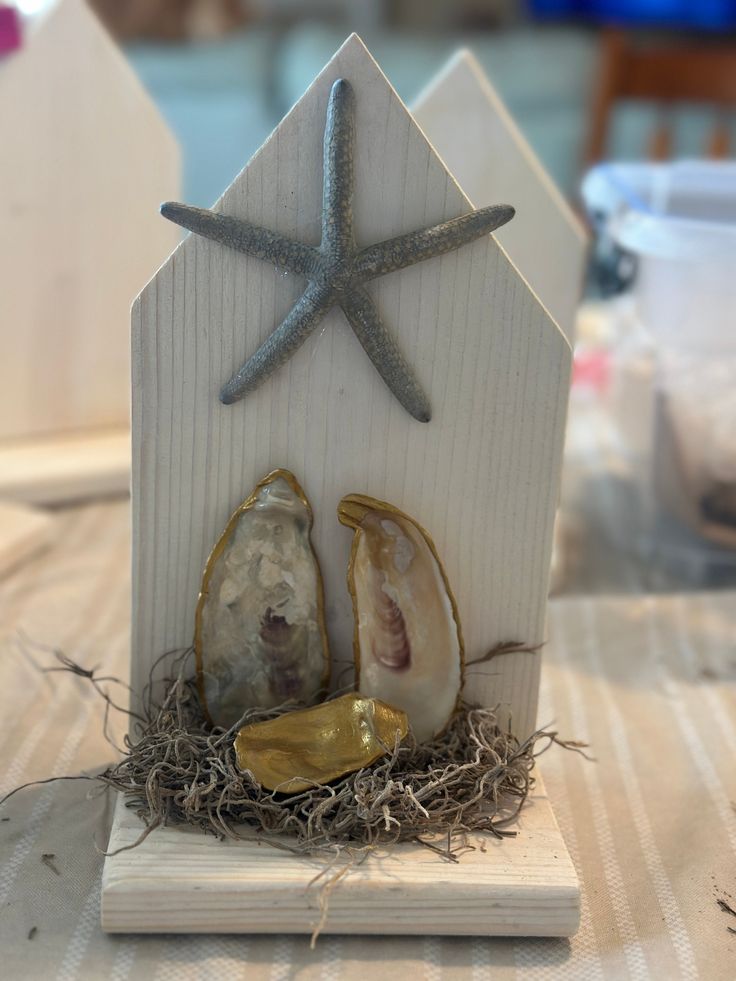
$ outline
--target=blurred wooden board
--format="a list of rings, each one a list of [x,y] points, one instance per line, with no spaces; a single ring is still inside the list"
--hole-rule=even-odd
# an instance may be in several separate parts
[[[574,338],[576,309],[580,299],[587,248],[587,233],[534,152],[471,51],[459,51],[420,95],[412,107],[412,113],[430,141],[476,208],[505,202],[517,208],[515,219],[494,235],[522,275],[571,342]]]
[[[456,865],[419,845],[405,845],[373,855],[345,876],[331,892],[324,933],[519,936],[570,936],[578,929],[580,910],[579,881],[540,780],[517,825],[518,836],[500,841],[489,836],[471,838],[478,850],[464,854]],[[251,842],[222,841],[189,828],[173,828],[155,830],[141,845],[106,859],[102,887],[102,927],[110,933],[311,933],[320,919],[320,891],[330,874],[312,882],[328,865],[330,859],[306,858]],[[141,833],[142,823],[118,798],[108,850],[132,845]]]
[[[126,428],[42,438],[0,442],[0,498],[33,504],[58,504],[100,496],[128,493],[130,480],[130,433]]]
[[[13,569],[24,560],[34,555],[51,542],[54,524],[52,516],[36,509],[17,504],[0,501],[0,577]]]

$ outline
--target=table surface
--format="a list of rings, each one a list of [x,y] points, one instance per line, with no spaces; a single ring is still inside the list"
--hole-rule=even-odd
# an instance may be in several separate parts
[[[597,763],[554,747],[542,760],[545,782],[583,887],[581,929],[572,940],[322,937],[311,952],[308,937],[104,936],[99,927],[101,856],[109,830],[112,801],[82,781],[58,782],[20,792],[0,809],[0,928],[4,978],[254,979],[371,977],[504,979],[522,975],[539,978],[734,978],[736,970],[736,918],[718,908],[719,897],[736,906],[736,594],[723,592],[651,597],[631,596],[557,599],[551,604],[539,722],[554,722],[564,736],[590,741]],[[30,642],[60,648],[86,666],[101,666],[106,673],[125,675],[129,628],[128,507],[122,500],[55,512],[56,545],[0,582],[0,739],[2,743],[0,793],[29,780],[97,770],[116,756],[102,736],[103,705],[81,678],[37,670],[54,662],[51,655]],[[120,737],[125,727],[119,720],[113,729]]]

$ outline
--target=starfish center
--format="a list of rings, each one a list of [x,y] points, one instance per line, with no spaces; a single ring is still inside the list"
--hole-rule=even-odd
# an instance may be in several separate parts
[[[322,275],[324,282],[337,292],[343,293],[350,289],[354,285],[354,271],[352,258],[338,257],[329,256],[326,259]]]

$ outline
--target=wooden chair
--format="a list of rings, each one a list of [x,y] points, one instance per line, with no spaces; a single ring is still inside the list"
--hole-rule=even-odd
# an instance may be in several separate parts
[[[607,140],[614,104],[620,100],[643,100],[659,103],[663,109],[657,126],[649,139],[648,156],[656,160],[666,159],[671,155],[672,135],[668,110],[676,103],[703,103],[718,109],[718,117],[704,149],[706,156],[717,158],[729,156],[730,142],[726,115],[736,107],[736,43],[720,41],[648,42],[628,35],[621,30],[610,28],[603,31],[601,39],[601,57],[597,89],[594,95],[584,162],[590,165],[606,157]]]

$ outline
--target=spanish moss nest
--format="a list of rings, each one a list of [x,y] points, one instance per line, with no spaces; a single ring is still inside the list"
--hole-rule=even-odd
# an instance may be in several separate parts
[[[470,832],[489,832],[500,838],[515,833],[507,829],[522,807],[534,783],[532,771],[536,757],[553,743],[576,749],[580,744],[561,741],[555,732],[539,730],[523,742],[499,727],[494,710],[463,705],[455,714],[445,732],[430,743],[418,745],[411,735],[391,748],[382,759],[335,782],[290,795],[267,791],[237,765],[233,739],[241,726],[279,716],[298,707],[292,702],[271,710],[249,710],[229,730],[211,726],[204,716],[194,680],[187,677],[183,665],[178,676],[168,683],[161,704],[149,704],[136,736],[126,739],[127,752],[122,761],[97,777],[122,794],[146,824],[141,839],[157,827],[185,823],[224,838],[262,838],[301,854],[352,846],[372,847],[416,840],[456,861],[458,840]]]

